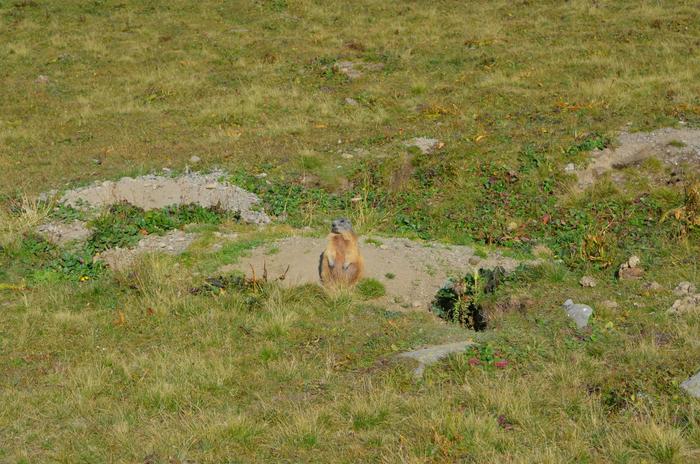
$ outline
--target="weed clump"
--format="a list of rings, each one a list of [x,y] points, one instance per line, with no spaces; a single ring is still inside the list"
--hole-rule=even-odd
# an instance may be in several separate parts
[[[496,289],[503,281],[505,277],[505,270],[499,266],[492,270],[483,269],[458,279],[450,278],[437,293],[431,305],[431,311],[444,320],[462,325],[473,330],[480,331],[486,330],[488,319],[483,306],[484,298],[488,295],[494,293]]]
[[[365,299],[375,299],[383,296],[386,294],[386,290],[383,284],[377,280],[372,278],[365,278],[360,281],[357,285],[357,290],[361,296]]]

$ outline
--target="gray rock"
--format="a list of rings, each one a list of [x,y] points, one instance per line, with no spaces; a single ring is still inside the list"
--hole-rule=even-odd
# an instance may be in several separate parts
[[[659,292],[664,290],[663,286],[658,283],[658,282],[654,281],[643,284],[643,288],[647,291],[652,292]]]
[[[418,137],[406,142],[404,146],[411,147],[416,147],[424,154],[429,154],[433,153],[435,149],[439,147],[440,141],[436,139],[429,138],[423,137]]]
[[[583,287],[587,287],[591,288],[596,286],[597,285],[597,281],[592,277],[588,276],[584,276],[579,280],[579,284]]]
[[[201,158],[198,156],[195,155],[191,157],[189,161],[193,164],[197,164],[201,162]]]
[[[693,376],[688,379],[682,383],[681,383],[680,387],[690,395],[696,398],[700,398],[700,371]]]
[[[674,295],[681,296],[693,294],[696,292],[696,286],[690,282],[684,281],[678,284],[674,290]]]
[[[446,357],[451,354],[465,351],[465,349],[474,343],[468,341],[465,341],[433,346],[413,351],[405,352],[396,355],[401,358],[409,358],[418,361],[418,366],[414,369],[413,373],[416,378],[421,378],[424,372],[426,366],[433,364]]]
[[[696,293],[698,294],[688,295],[682,298],[676,300],[673,304],[671,308],[669,308],[668,313],[673,314],[677,314],[696,313],[700,312],[700,293]]]
[[[574,320],[575,323],[579,329],[586,327],[588,325],[588,321],[593,312],[592,308],[590,306],[583,304],[575,304],[571,299],[568,299],[564,302],[563,306],[567,313],[570,318]]]
[[[564,171],[567,172],[573,172],[575,171],[575,167],[574,163],[569,163],[565,166]]]
[[[344,75],[348,77],[348,79],[352,80],[360,78],[362,76],[362,72],[359,68],[358,64],[350,61],[342,61],[335,63],[334,68],[335,71]]]
[[[355,98],[348,97],[344,100],[347,105],[352,106],[357,106],[358,104],[357,100],[353,99]]]

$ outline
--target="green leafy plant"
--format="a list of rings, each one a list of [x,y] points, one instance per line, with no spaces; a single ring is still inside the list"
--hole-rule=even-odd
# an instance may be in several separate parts
[[[497,287],[505,278],[504,268],[498,267],[493,270],[481,269],[458,279],[449,279],[436,294],[431,306],[431,311],[442,319],[459,324],[478,331],[484,330],[487,325],[487,318],[483,309],[482,302],[485,295],[494,293]]]

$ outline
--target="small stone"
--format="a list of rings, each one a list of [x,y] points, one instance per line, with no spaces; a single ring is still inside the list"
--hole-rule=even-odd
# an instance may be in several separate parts
[[[201,162],[201,158],[198,156],[195,155],[191,157],[189,161],[193,164],[197,164]]]
[[[655,281],[651,281],[653,282],[648,282],[644,284],[643,288],[647,291],[652,292],[656,292],[663,291],[664,287],[657,282]]]
[[[700,371],[693,376],[682,383],[681,383],[680,387],[687,393],[691,396],[696,398],[700,398]]]
[[[567,172],[573,172],[575,171],[575,167],[574,163],[569,163],[565,166],[564,171]]]
[[[633,255],[624,263],[620,265],[618,272],[618,278],[621,280],[636,280],[642,277],[644,271],[639,265],[641,261],[639,257],[635,255]]]
[[[678,296],[682,296],[696,293],[696,286],[690,282],[684,281],[678,284],[674,289],[673,293]]]
[[[618,273],[618,278],[621,280],[637,280],[641,278],[644,274],[644,270],[640,268],[621,268]]]
[[[615,309],[619,307],[619,305],[616,301],[610,300],[605,300],[600,304],[604,307],[608,309]]]
[[[36,79],[35,78],[35,83],[42,85],[48,84],[50,80],[48,76],[44,75],[38,75]]]
[[[440,141],[436,139],[429,138],[423,137],[418,137],[406,142],[404,146],[411,147],[416,147],[424,154],[429,154],[433,153],[435,149],[440,148]]]
[[[348,79],[352,80],[360,78],[362,76],[362,72],[357,67],[356,63],[349,61],[341,61],[336,63],[333,67],[335,71],[348,77]]]
[[[479,257],[473,256],[471,257],[470,257],[468,261],[470,265],[474,266],[480,263],[481,259]]]
[[[347,105],[352,106],[357,106],[358,104],[358,103],[354,98],[348,97],[344,100]]]
[[[355,156],[349,153],[344,153],[340,156],[344,159],[353,159],[354,157]]]
[[[690,295],[684,297],[676,300],[668,311],[669,313],[673,314],[677,314],[696,313],[700,312],[700,293],[696,294]]]
[[[597,285],[597,281],[592,277],[588,276],[584,276],[579,280],[579,284],[583,287],[593,288]]]
[[[588,325],[588,321],[593,312],[592,308],[590,306],[582,304],[575,304],[570,298],[564,302],[563,306],[567,313],[570,318],[573,319],[577,327],[581,329]]]

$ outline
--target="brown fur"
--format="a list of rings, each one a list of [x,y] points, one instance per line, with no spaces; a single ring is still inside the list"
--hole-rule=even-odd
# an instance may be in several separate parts
[[[328,236],[328,243],[326,249],[320,256],[319,271],[321,282],[326,286],[351,286],[357,283],[362,277],[364,270],[364,261],[360,253],[357,235],[351,230],[338,233],[330,233]]]

